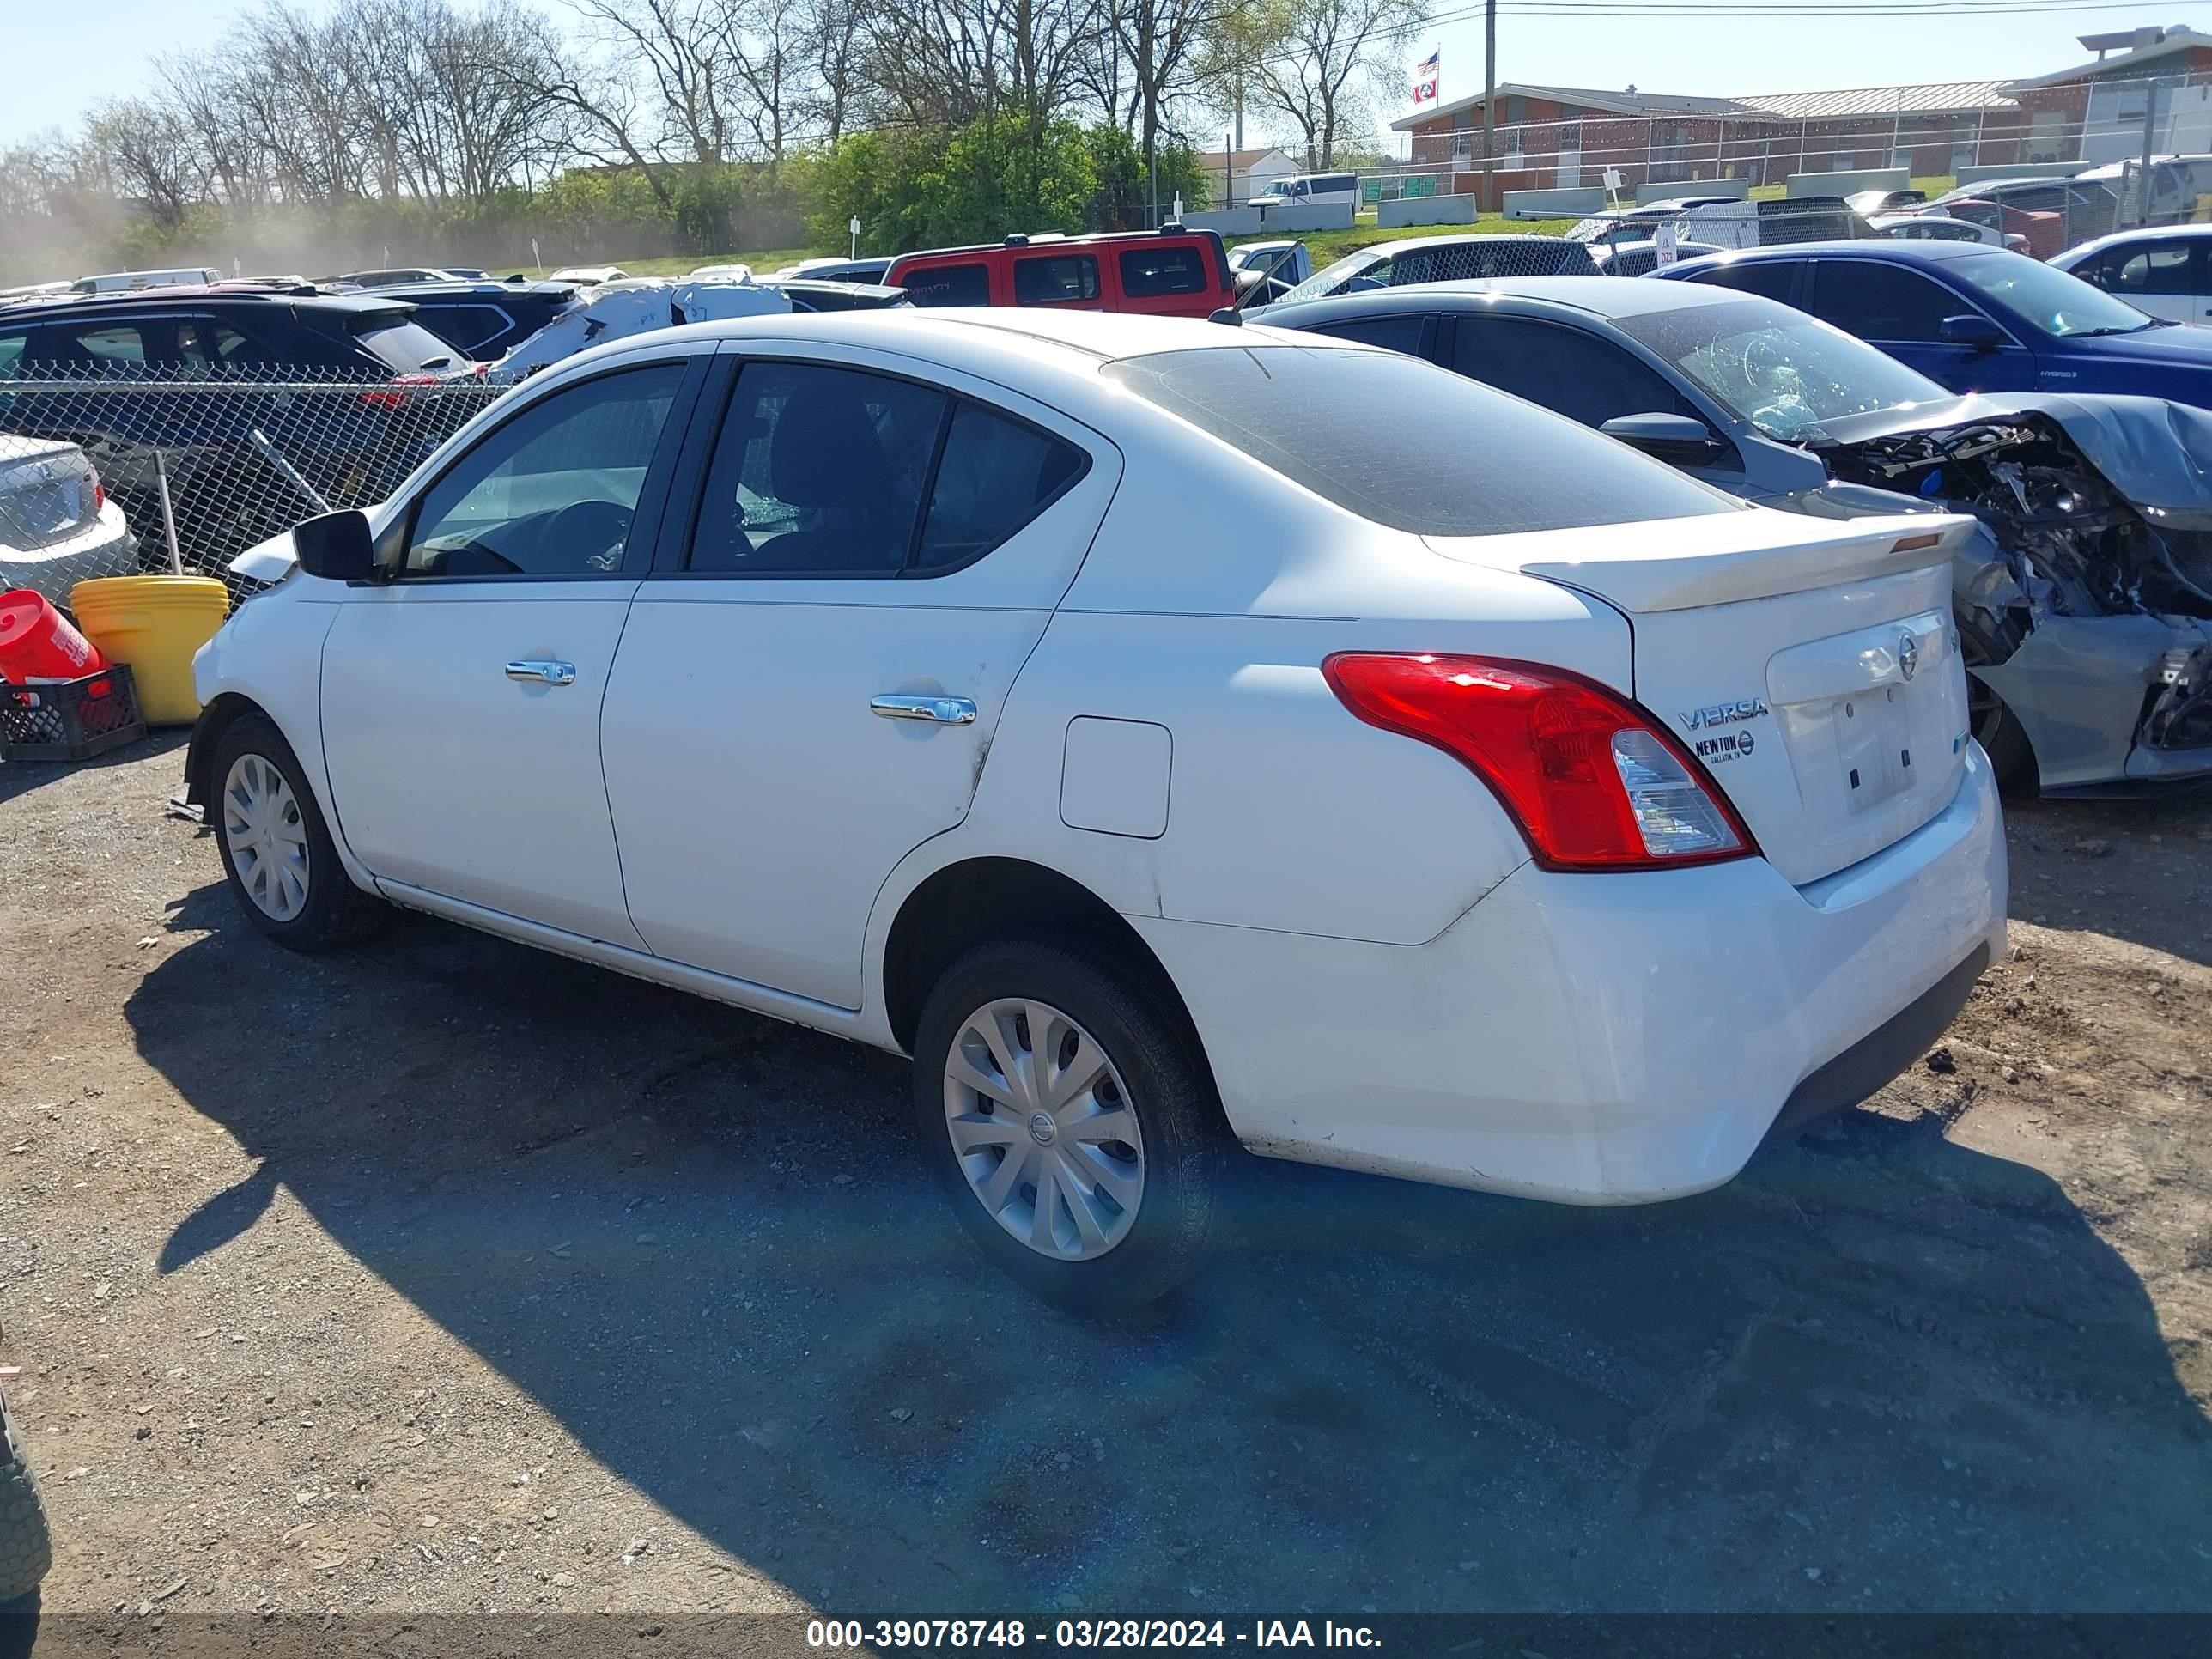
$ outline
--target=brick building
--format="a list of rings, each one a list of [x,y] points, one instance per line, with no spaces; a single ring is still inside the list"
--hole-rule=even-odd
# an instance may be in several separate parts
[[[2025,159],[2026,115],[2001,82],[1983,82],[1727,98],[1513,84],[1496,88],[1497,190],[1597,185],[1608,167],[1620,170],[1625,186],[1698,179],[1744,178],[1754,185],[1780,184],[1790,173],[1908,166],[1916,175],[1944,174],[1976,160],[2001,163]],[[1454,192],[1480,190],[1484,99],[1480,93],[1394,122],[1394,130],[1410,133],[1412,165],[1451,171]]]
[[[2185,27],[2151,27],[2079,39],[2099,56],[2090,62],[2010,85],[2007,89],[2026,113],[2027,159],[2106,162],[2133,158],[2142,154],[2146,117],[2149,118],[2154,150],[2168,153],[2193,153],[2212,149],[2212,35]]]

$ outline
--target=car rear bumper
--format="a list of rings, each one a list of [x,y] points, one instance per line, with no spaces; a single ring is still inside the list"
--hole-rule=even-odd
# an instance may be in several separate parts
[[[1632,1203],[1689,1194],[1730,1180],[1788,1111],[1833,1110],[1871,1092],[1911,1060],[1962,1004],[1975,976],[2003,948],[2007,871],[2001,817],[1988,759],[1973,748],[1957,796],[1936,817],[1876,854],[1800,890],[1761,859],[1633,876],[1559,874],[1523,865],[1428,945],[1405,947],[1133,918],[1187,998],[1236,1132],[1256,1152],[1583,1205]]]
[[[20,549],[0,541],[0,588],[30,588],[59,606],[68,607],[75,584],[86,580],[131,574],[137,569],[137,544],[119,507],[112,501],[103,506],[96,518],[75,534],[42,548]]]

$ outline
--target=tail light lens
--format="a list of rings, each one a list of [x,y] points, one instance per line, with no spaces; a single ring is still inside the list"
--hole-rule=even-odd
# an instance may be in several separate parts
[[[1615,871],[1679,867],[1751,855],[1757,851],[1748,830],[1696,760],[1644,711],[1603,686],[1565,670],[1514,660],[1454,655],[1347,653],[1330,656],[1322,665],[1323,676],[1345,708],[1365,723],[1430,744],[1458,759],[1480,777],[1517,822],[1540,866],[1559,871]]]
[[[396,410],[404,407],[410,394],[396,389],[374,389],[360,393],[360,402],[374,407]],[[392,388],[438,384],[441,377],[429,373],[410,373],[394,376],[389,384]]]

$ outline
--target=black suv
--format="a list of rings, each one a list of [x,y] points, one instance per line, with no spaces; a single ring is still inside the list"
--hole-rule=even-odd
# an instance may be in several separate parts
[[[329,506],[354,505],[381,499],[425,454],[493,395],[477,378],[477,365],[416,321],[414,307],[380,295],[334,296],[295,289],[237,284],[198,289],[173,288],[78,301],[0,307],[0,432],[69,441],[84,448],[137,533],[143,562],[165,567],[168,550],[159,483],[165,474],[180,557],[191,568],[219,572],[237,552]]]
[[[379,288],[373,297],[386,301],[401,301],[416,307],[416,321],[467,357],[492,362],[574,305],[577,292],[574,284],[547,282],[524,283],[443,281],[398,284]]]

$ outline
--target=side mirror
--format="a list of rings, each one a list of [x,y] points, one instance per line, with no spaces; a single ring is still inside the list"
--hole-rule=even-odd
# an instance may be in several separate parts
[[[1670,465],[1696,466],[1715,459],[1723,450],[1724,443],[1700,418],[1674,413],[1650,412],[1618,416],[1602,422],[1599,431]]]
[[[1939,337],[1944,343],[1982,349],[1990,349],[2007,343],[2008,336],[1994,320],[1978,313],[1966,313],[1944,317],[1939,327]]]
[[[292,539],[300,567],[312,576],[348,583],[369,580],[375,574],[375,561],[368,520],[360,510],[348,509],[308,520],[293,528]]]

